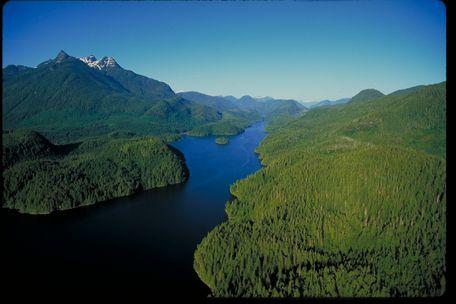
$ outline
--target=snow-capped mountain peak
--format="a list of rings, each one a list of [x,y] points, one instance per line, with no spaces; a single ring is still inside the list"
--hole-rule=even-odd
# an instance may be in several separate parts
[[[119,66],[113,57],[108,57],[106,56],[99,60],[96,60],[95,56],[91,55],[89,56],[78,58],[92,68],[96,68],[100,70],[103,70],[108,68],[119,67]]]
[[[95,62],[97,62],[97,58],[94,57],[96,56],[91,55],[89,56],[78,58],[80,60],[86,64],[91,67],[95,67]]]
[[[87,64],[92,63],[98,60],[96,58],[94,55],[89,55],[89,56],[78,58],[82,61]]]
[[[113,67],[118,66],[117,62],[115,61],[113,57],[103,57],[100,61],[101,68],[102,67]]]

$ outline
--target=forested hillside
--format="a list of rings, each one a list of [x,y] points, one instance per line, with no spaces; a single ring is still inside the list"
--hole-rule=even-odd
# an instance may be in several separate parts
[[[224,136],[235,135],[241,132],[252,123],[261,119],[261,117],[258,112],[251,110],[241,109],[234,100],[232,101],[220,96],[212,96],[197,92],[180,92],[178,95],[197,104],[213,108],[217,110],[222,116],[221,120],[197,126],[186,133],[189,135],[194,136],[209,136],[207,135]]]
[[[141,137],[117,133],[72,144],[64,145],[54,145],[37,132],[29,131],[3,133],[3,171],[4,187],[2,204],[4,208],[15,209],[22,213],[43,214],[87,205],[117,197],[130,195],[138,191],[184,182],[188,175],[184,161],[183,156],[160,139],[152,137]]]
[[[274,124],[269,127],[269,135],[257,149],[266,167],[231,186],[231,192],[236,198],[225,206],[228,220],[217,227],[205,237],[195,252],[194,268],[215,296],[319,297],[324,296],[439,296],[446,290],[446,153],[445,119],[446,115],[446,82],[383,96],[373,91],[365,92],[346,105],[314,109],[284,125]]]
[[[214,108],[200,105],[184,99],[174,93],[165,83],[136,74],[121,67],[111,58],[104,58],[99,61],[100,67],[90,66],[80,59],[68,55],[61,51],[56,58],[42,63],[35,68],[19,66],[9,66],[3,69],[2,122],[3,129],[21,129],[26,128],[36,130],[55,142],[70,142],[90,136],[100,135],[120,130],[132,131],[143,135],[184,132],[201,125],[219,121],[223,116]]]

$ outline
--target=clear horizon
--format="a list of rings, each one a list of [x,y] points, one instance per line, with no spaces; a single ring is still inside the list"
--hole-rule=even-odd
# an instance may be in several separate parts
[[[423,84],[439,83],[446,80],[446,16],[444,4],[438,1],[421,1],[263,2],[62,2],[9,2],[3,6],[3,67],[12,64],[34,66],[55,56],[62,49],[71,56],[81,57],[93,54],[99,59],[104,56],[112,56],[124,68],[167,83],[176,91],[197,91],[208,95],[265,96],[310,102],[351,97],[363,89],[374,88],[386,94],[396,90]]]

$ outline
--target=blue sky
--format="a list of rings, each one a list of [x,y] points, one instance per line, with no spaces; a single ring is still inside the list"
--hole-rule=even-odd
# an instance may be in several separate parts
[[[71,55],[79,57],[92,54],[98,57],[113,56],[121,66],[152,78],[166,82],[176,91],[194,90],[213,95],[235,95],[270,96],[278,98],[293,98],[306,101],[350,97],[365,88],[376,88],[385,93],[420,84],[429,84],[446,80],[446,8],[441,2],[432,0],[410,1],[336,1],[264,2],[25,2],[8,2],[3,8],[3,65],[18,64],[33,66],[54,57],[61,48]]]

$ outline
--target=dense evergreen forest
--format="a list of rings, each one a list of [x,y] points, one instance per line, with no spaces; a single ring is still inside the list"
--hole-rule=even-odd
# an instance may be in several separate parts
[[[182,154],[166,144],[164,140],[153,137],[140,137],[130,133],[118,132],[76,143],[64,145],[54,145],[39,133],[32,131],[10,131],[3,133],[3,171],[4,187],[2,204],[4,208],[15,209],[22,213],[37,214],[44,214],[91,204],[117,197],[130,195],[138,191],[184,182],[189,175]]]
[[[226,204],[227,221],[219,225],[204,238],[195,252],[194,267],[199,276],[211,290],[214,296],[309,297],[332,296],[439,296],[446,290],[446,133],[446,82],[434,85],[417,87],[385,95],[372,89],[359,94],[347,104],[313,109],[298,119],[280,118],[269,125],[269,134],[257,150],[265,167],[247,178],[232,185],[231,192],[236,198]]]
[[[100,69],[91,67],[80,59],[68,55],[62,51],[54,59],[43,62],[35,68],[11,65],[3,68],[2,123],[3,129],[34,129],[54,142],[65,143],[84,139],[88,136],[104,135],[119,130],[129,131],[144,135],[158,135],[185,132],[208,123],[215,125],[222,120],[222,113],[215,108],[202,105],[186,100],[175,94],[167,84],[135,73],[119,66],[113,59],[102,58],[104,65]]]

